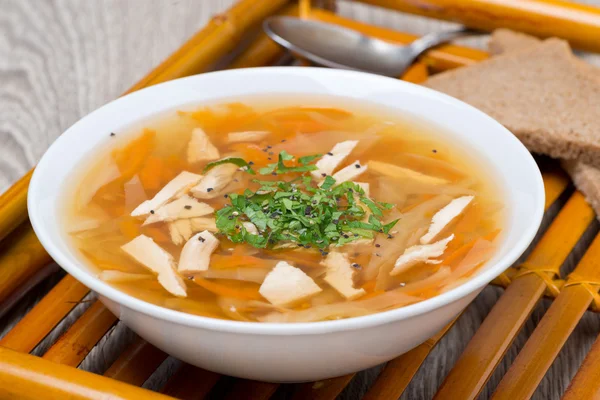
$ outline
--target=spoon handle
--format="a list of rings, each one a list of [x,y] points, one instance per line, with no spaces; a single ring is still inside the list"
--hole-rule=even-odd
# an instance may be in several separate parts
[[[457,38],[466,36],[479,35],[483,33],[483,32],[478,31],[465,28],[442,31],[432,33],[425,35],[409,44],[408,46],[413,52],[412,56],[416,58],[417,57],[427,50],[438,45],[442,44]]]

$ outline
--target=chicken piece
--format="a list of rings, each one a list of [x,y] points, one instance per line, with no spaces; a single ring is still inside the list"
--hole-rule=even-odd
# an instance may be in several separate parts
[[[195,128],[192,132],[191,138],[188,145],[187,152],[187,158],[189,163],[195,163],[201,161],[209,161],[218,159],[220,156],[219,150],[213,145],[204,131],[200,128]]]
[[[346,254],[338,252],[330,252],[323,262],[321,264],[326,267],[326,273],[324,280],[345,298],[349,300],[353,300],[365,294],[365,290],[361,288],[359,289],[354,288],[354,277],[356,270],[351,265]]]
[[[189,219],[181,219],[168,223],[168,227],[172,242],[176,245],[180,245],[189,240],[193,233],[191,222]]]
[[[232,132],[228,134],[228,143],[247,142],[256,142],[265,139],[269,135],[270,131],[245,131],[241,132]]]
[[[189,239],[184,246],[181,252],[178,269],[181,274],[191,274],[207,270],[209,267],[211,255],[219,245],[219,240],[211,233],[205,230],[205,231],[198,233]]]
[[[354,149],[358,143],[358,141],[350,140],[342,142],[336,144],[329,153],[326,154],[320,159],[316,163],[317,170],[312,171],[311,173],[316,180],[323,180],[323,174],[327,175],[331,175],[334,171]]]
[[[187,219],[197,217],[201,217],[213,213],[214,209],[206,203],[200,202],[193,198],[185,194],[184,196],[156,209],[145,221],[142,226],[161,221],[173,221],[179,219]]]
[[[387,163],[376,161],[369,161],[368,165],[371,170],[389,177],[399,179],[406,179],[423,184],[438,185],[449,183],[446,179],[441,178],[424,174],[420,172],[410,169]]]
[[[201,181],[196,186],[191,189],[192,193],[196,198],[205,199],[211,199],[221,195],[223,190],[231,183],[235,174],[239,168],[233,164],[222,164],[211,169]]]
[[[337,172],[332,176],[335,180],[337,185],[338,185],[344,182],[352,180],[357,177],[363,173],[367,170],[367,165],[361,165],[359,160],[356,161],[349,165],[343,168]]]
[[[448,237],[435,243],[422,245],[415,245],[408,248],[403,253],[396,261],[394,267],[390,273],[393,276],[405,271],[417,264],[423,262],[430,264],[438,264],[442,262],[439,260],[431,260],[434,258],[441,256],[446,249],[448,244],[454,237],[453,234]]]
[[[199,217],[197,218],[193,218],[189,219],[190,225],[191,223],[192,232],[195,233],[205,230],[212,232],[217,232],[218,230],[216,226],[216,222],[215,218],[207,217]]]
[[[172,199],[180,197],[188,192],[188,190],[202,180],[202,175],[195,174],[185,171],[183,171],[160,190],[153,198],[142,203],[130,213],[132,217],[145,216],[155,210],[162,206]]]
[[[116,283],[137,281],[151,279],[155,278],[151,275],[147,274],[133,273],[129,273],[117,270],[103,270],[98,274],[98,278],[106,282],[112,282]]]
[[[258,292],[271,303],[277,306],[290,306],[298,303],[322,291],[322,289],[307,275],[302,270],[291,265],[284,261],[280,261],[266,277]]]
[[[426,234],[421,237],[420,242],[422,244],[428,244],[438,236],[444,229],[450,223],[464,211],[474,198],[474,196],[463,196],[453,200],[434,215],[428,231]]]
[[[247,232],[254,235],[258,235],[259,233],[259,232],[256,226],[251,222],[243,222],[242,224],[244,228],[245,228]]]
[[[185,283],[176,270],[176,264],[172,256],[158,245],[149,237],[141,234],[121,247],[126,253],[139,263],[158,275],[158,281],[166,290],[176,296],[183,297],[187,296]]]

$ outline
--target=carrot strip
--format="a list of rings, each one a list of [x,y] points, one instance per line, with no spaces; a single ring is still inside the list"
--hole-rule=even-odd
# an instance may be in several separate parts
[[[145,189],[156,190],[160,188],[162,184],[162,172],[164,168],[164,162],[160,158],[154,157],[149,157],[140,171],[138,176],[139,176],[141,182]]]
[[[463,258],[469,252],[476,242],[476,241],[480,239],[484,239],[490,242],[494,240],[501,230],[499,229],[488,234],[478,238],[472,240],[460,247],[446,257],[440,265],[449,265]]]
[[[238,282],[235,288],[220,284],[214,281],[208,280],[197,276],[193,278],[194,282],[205,289],[219,296],[230,297],[247,300],[261,300],[263,298],[255,287],[247,285],[242,285]]]
[[[131,239],[137,237],[140,233],[140,225],[141,221],[131,217],[124,217],[119,223],[119,228],[121,232],[126,238]]]
[[[126,181],[132,178],[142,167],[147,156],[154,149],[156,132],[148,129],[144,129],[143,134],[138,138],[132,141],[124,148],[115,150],[113,156],[118,167],[122,175],[120,179]]]
[[[276,262],[273,260],[269,260],[251,256],[222,255],[215,254],[211,258],[211,268],[221,269],[247,266],[258,267],[267,267],[274,266]]]

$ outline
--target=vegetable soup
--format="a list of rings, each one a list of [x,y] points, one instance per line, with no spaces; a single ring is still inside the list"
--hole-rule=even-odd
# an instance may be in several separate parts
[[[503,206],[490,169],[447,133],[431,124],[372,105],[331,97],[300,99],[289,96],[282,98],[248,98],[243,101],[196,106],[167,113],[122,132],[106,132],[106,144],[73,178],[66,193],[66,233],[101,279],[133,296],[170,309],[214,318],[263,322],[309,322],[354,317],[401,307],[433,297],[468,280],[492,256],[504,222]]]

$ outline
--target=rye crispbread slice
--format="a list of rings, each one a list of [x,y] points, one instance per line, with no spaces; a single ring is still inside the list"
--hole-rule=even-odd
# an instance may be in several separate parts
[[[503,124],[521,140],[531,151],[562,159],[579,160],[600,167],[600,80],[590,75],[588,68],[582,68],[566,42],[552,37],[539,44],[503,54],[467,67],[459,68],[433,77],[425,82],[425,86],[441,91],[464,101],[482,110]]]
[[[571,177],[577,189],[583,193],[587,200],[595,211],[598,218],[600,219],[600,169],[588,164],[575,160],[562,160],[561,164]],[[541,44],[541,40],[532,36],[504,29],[494,31],[488,44],[490,51],[494,54],[506,53]],[[587,69],[591,76],[597,76],[600,80],[600,69],[581,60],[577,59],[582,68]]]

